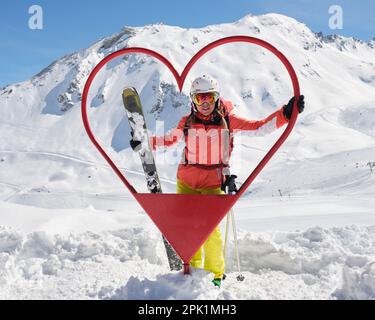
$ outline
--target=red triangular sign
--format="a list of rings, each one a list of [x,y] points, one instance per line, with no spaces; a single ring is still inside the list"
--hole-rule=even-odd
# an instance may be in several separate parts
[[[229,211],[237,199],[237,196],[227,195],[201,195],[179,194],[139,194],[133,194],[137,200],[161,232],[178,254],[185,264],[188,264],[195,253],[203,244],[214,229]]]

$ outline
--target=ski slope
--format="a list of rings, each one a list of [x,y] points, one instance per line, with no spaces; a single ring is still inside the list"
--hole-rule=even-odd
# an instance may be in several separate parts
[[[57,60],[30,80],[0,88],[0,299],[375,299],[375,167],[375,47],[374,40],[367,42],[339,36],[325,36],[313,32],[300,22],[282,15],[268,14],[261,16],[247,16],[233,23],[209,26],[199,29],[185,29],[173,26],[151,25],[140,27],[125,27],[119,33],[97,41],[90,47]],[[239,236],[239,246],[244,282],[237,282],[232,236],[229,243],[226,279],[219,290],[210,283],[212,276],[203,270],[192,270],[191,277],[169,271],[161,236],[148,217],[91,144],[83,128],[80,112],[80,96],[89,73],[103,57],[119,49],[132,46],[142,46],[163,53],[180,71],[198,50],[212,41],[231,35],[255,36],[270,42],[286,55],[296,69],[306,101],[306,107],[290,137],[234,207]],[[263,118],[288,101],[292,94],[290,81],[284,69],[274,57],[258,48],[235,43],[211,52],[193,67],[181,94],[169,72],[151,58],[133,55],[116,59],[100,72],[90,91],[89,117],[93,131],[118,166],[139,192],[147,191],[140,163],[129,147],[130,136],[121,101],[122,88],[129,85],[137,87],[146,110],[147,124],[152,133],[163,133],[176,125],[181,116],[189,112],[188,89],[191,79],[205,71],[218,79],[225,99],[233,100],[237,114],[253,119]],[[236,136],[231,166],[241,184],[282,132],[276,132],[266,137]],[[156,152],[157,165],[164,193],[174,193],[176,172],[182,144],[173,148]],[[220,226],[225,229],[225,219]]]

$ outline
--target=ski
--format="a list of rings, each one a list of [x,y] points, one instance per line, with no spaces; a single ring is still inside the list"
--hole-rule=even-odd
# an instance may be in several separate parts
[[[145,119],[143,112],[141,101],[136,89],[132,87],[128,87],[123,90],[122,97],[124,106],[131,130],[132,137],[137,141],[141,141],[141,144],[138,153],[140,157],[146,180],[148,190],[152,193],[162,193],[162,190],[157,171],[152,151],[150,146]],[[163,240],[167,255],[169,264],[171,270],[182,270],[182,261],[163,235]]]

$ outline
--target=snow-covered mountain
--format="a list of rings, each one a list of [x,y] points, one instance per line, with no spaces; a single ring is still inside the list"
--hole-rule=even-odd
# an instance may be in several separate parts
[[[102,58],[115,51],[127,47],[141,46],[157,51],[169,59],[180,72],[196,51],[213,41],[227,36],[238,35],[255,36],[270,42],[285,54],[297,71],[303,93],[306,97],[306,111],[299,119],[296,129],[271,166],[286,160],[304,162],[308,159],[320,167],[319,158],[333,159],[331,164],[344,162],[345,157],[338,159],[327,156],[348,152],[353,159],[347,165],[353,168],[351,175],[370,173],[367,163],[375,161],[374,143],[375,129],[375,41],[365,42],[350,38],[317,34],[292,18],[275,14],[248,16],[234,23],[210,26],[200,29],[186,29],[163,25],[150,25],[136,28],[126,27],[118,34],[99,40],[90,47],[56,61],[28,81],[8,86],[0,90],[1,178],[0,198],[9,199],[15,184],[29,190],[37,189],[41,192],[71,189],[75,185],[100,193],[111,185],[119,186],[114,175],[97,169],[97,164],[104,164],[102,159],[86,137],[80,115],[80,103],[82,90],[89,73]],[[183,114],[189,112],[188,93],[191,79],[205,71],[218,79],[224,97],[234,102],[237,112],[250,118],[261,118],[287,102],[292,95],[291,83],[281,63],[271,54],[253,45],[237,43],[219,47],[203,57],[189,74],[182,93],[178,92],[174,79],[167,69],[153,58],[142,55],[123,56],[109,63],[96,79],[90,91],[91,105],[89,113],[94,132],[121,167],[138,170],[128,149],[129,133],[121,103],[121,89],[127,85],[135,86],[140,93],[147,115],[149,130],[155,131],[156,120],[164,121],[165,130],[172,128]],[[276,138],[273,136],[265,139],[246,140],[242,142],[249,150],[243,148],[238,152],[248,152],[247,160],[233,165],[243,179]],[[173,181],[176,166],[159,162],[160,175]],[[304,184],[316,183],[316,177],[303,177]],[[61,166],[71,166],[70,174],[62,173]],[[292,189],[300,189],[302,181],[296,181]],[[31,167],[35,175],[26,174]],[[78,161],[80,165],[70,165]]]
[[[275,13],[261,16],[247,16],[236,22],[191,29],[159,24],[140,27],[125,27],[118,33],[98,41],[88,48],[59,59],[29,80],[0,89],[0,225],[11,226],[25,233],[40,230],[51,233],[114,230],[116,225],[125,226],[141,212],[121,183],[90,142],[82,125],[80,102],[86,79],[97,63],[110,53],[126,47],[145,47],[161,53],[181,72],[193,55],[210,42],[229,36],[242,35],[258,37],[269,42],[285,54],[296,70],[306,102],[305,112],[299,116],[295,129],[285,144],[259,176],[238,205],[243,228],[248,231],[263,231],[271,229],[291,231],[297,228],[345,226],[349,223],[375,225],[372,198],[375,191],[375,38],[367,42],[335,35],[328,36],[312,32],[303,23]],[[188,75],[182,93],[178,91],[174,78],[167,69],[153,58],[142,55],[128,55],[113,60],[99,73],[90,90],[88,111],[93,133],[139,191],[147,191],[139,161],[129,148],[129,130],[122,106],[121,93],[124,86],[135,86],[140,93],[151,132],[163,133],[176,125],[181,116],[189,112],[188,92],[191,80],[202,73],[208,73],[218,79],[224,98],[233,101],[237,114],[254,119],[262,118],[287,102],[292,95],[292,87],[286,71],[276,57],[262,49],[243,42],[219,47],[202,57]],[[0,228],[0,282],[26,268],[24,264],[35,264],[24,251],[28,241],[45,248],[31,256],[37,259],[46,259],[38,266],[52,275],[61,268],[62,253],[55,248],[68,240],[40,238],[39,234],[31,234],[25,242],[20,234]],[[243,181],[282,132],[277,132],[267,137],[237,137],[231,170]],[[165,192],[174,192],[175,175],[182,145],[166,151],[157,151],[157,163]],[[150,259],[149,263],[165,268],[158,255],[150,254],[148,241],[141,239],[137,246],[144,254],[111,257],[120,261]],[[330,262],[334,264],[356,254],[360,256],[353,265],[363,267],[375,253],[365,246]],[[140,230],[136,228],[116,234],[104,234],[104,241],[115,241],[115,246],[97,252],[116,252],[117,241],[131,238]],[[312,230],[321,234],[329,234],[325,239],[328,243],[347,240],[354,232],[355,227],[347,231]],[[351,279],[333,295],[332,291],[314,297],[356,297],[349,289]],[[328,214],[338,219],[292,219],[302,212],[310,212],[312,216]],[[275,246],[294,237],[292,233],[281,239],[261,240],[261,247]],[[24,205],[50,209],[54,217],[38,214]],[[318,271],[297,280],[314,286]],[[264,293],[244,294],[240,292],[232,297],[270,297]],[[116,297],[129,298],[128,288],[119,288]],[[245,263],[251,269],[273,268],[272,262],[252,268],[250,260]],[[96,242],[86,234],[78,237],[86,244]],[[308,205],[287,206],[293,201],[307,200]],[[286,266],[279,258],[274,276]],[[255,214],[247,225],[247,214],[251,205]],[[145,284],[133,280],[132,285],[143,291]],[[26,212],[31,215],[24,226],[20,221],[25,221],[20,212]],[[281,218],[286,215],[289,226],[282,229]],[[244,232],[243,246],[253,243]],[[297,246],[311,238],[302,234]],[[108,297],[103,288],[95,297]],[[373,232],[372,228],[363,230],[364,238]],[[90,247],[77,259],[94,250]],[[88,222],[95,215],[98,223]],[[317,259],[324,256],[325,252],[318,252]],[[212,297],[198,294],[192,298]],[[141,215],[142,224],[148,219]],[[293,256],[293,250],[288,247],[287,251]],[[58,209],[69,209],[64,214]],[[353,210],[344,211],[345,205]],[[160,120],[165,122],[160,130]],[[286,292],[279,297],[289,297]],[[280,201],[286,201],[280,208]]]

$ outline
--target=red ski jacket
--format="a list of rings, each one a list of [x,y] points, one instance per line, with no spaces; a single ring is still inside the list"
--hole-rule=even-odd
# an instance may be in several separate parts
[[[168,147],[174,145],[184,137],[185,142],[184,157],[178,168],[177,178],[185,184],[194,189],[203,189],[220,187],[222,182],[222,168],[228,165],[232,147],[233,133],[240,131],[251,131],[254,136],[263,136],[272,132],[284,125],[288,122],[283,113],[283,107],[262,120],[249,120],[238,116],[233,113],[233,106],[231,102],[221,99],[220,104],[224,112],[226,121],[223,120],[220,124],[213,124],[190,114],[183,117],[175,128],[171,130],[164,136],[155,136],[151,137],[151,143],[153,151],[158,147]]]

